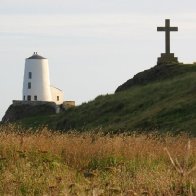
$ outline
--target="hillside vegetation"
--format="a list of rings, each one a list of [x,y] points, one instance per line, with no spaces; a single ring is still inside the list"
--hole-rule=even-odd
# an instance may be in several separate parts
[[[154,70],[149,71],[146,75],[142,73],[139,82],[131,85],[125,90],[112,95],[100,96],[93,101],[82,105],[59,116],[56,120],[57,124],[57,128],[61,129],[102,128],[113,131],[126,130],[140,130],[145,131],[143,130],[184,131],[189,131],[196,135],[196,65],[172,65],[164,68],[164,74],[156,73],[157,77],[155,77]],[[146,84],[141,84],[142,77]]]
[[[156,130],[164,132],[167,131],[186,131],[190,132],[194,135],[196,135],[196,65],[176,64],[178,65],[168,65],[156,66],[149,70],[137,74],[133,79],[129,80],[118,88],[116,93],[111,95],[99,96],[94,100],[88,103],[85,103],[73,109],[68,110],[58,115],[39,116],[23,119],[22,123],[29,126],[36,126],[42,124],[47,124],[50,128],[64,130],[76,129],[80,131],[91,129],[100,129],[113,132],[128,131],[152,131]]]
[[[180,195],[196,195],[196,180],[195,176],[196,166],[196,143],[195,138],[189,138],[185,135],[174,137],[167,135],[161,137],[155,134],[141,135],[137,134],[129,135],[124,134],[116,135],[111,135],[95,134],[91,132],[79,134],[74,132],[67,134],[55,133],[45,128],[37,130],[33,134],[31,130],[20,129],[12,126],[0,126],[0,195],[41,195],[74,195],[86,196],[90,195],[105,196],[111,196],[120,195],[124,196],[133,195],[169,195],[173,196]]]

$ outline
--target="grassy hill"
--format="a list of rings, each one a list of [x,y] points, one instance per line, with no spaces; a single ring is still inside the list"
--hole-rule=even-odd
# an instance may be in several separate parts
[[[118,88],[115,94],[102,96],[99,96],[94,100],[88,103],[85,103],[73,109],[68,110],[58,115],[42,116],[41,119],[37,116],[36,118],[29,118],[23,119],[22,123],[28,125],[48,124],[51,128],[63,130],[76,129],[81,131],[91,129],[104,129],[108,131],[118,132],[121,131],[147,131],[151,130],[168,131],[188,131],[195,135],[196,135],[196,65],[192,64],[192,65],[179,64],[177,65],[171,65],[157,66],[149,70],[137,74],[133,79],[129,80]]]

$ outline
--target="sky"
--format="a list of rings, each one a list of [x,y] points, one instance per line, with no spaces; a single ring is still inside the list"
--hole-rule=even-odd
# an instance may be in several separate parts
[[[196,62],[196,0],[138,0],[136,1],[130,0],[29,0],[1,0],[0,9],[0,90],[1,94],[0,99],[0,120],[13,100],[21,100],[25,58],[27,58],[35,52],[49,59],[51,84],[63,90],[64,94],[65,100],[75,100],[77,105],[93,100],[99,95],[112,94],[117,87],[138,73],[155,65],[160,54],[164,52],[164,33],[156,31],[157,26],[164,26],[164,19],[171,19],[171,26],[179,26],[179,32],[171,32],[171,51],[178,57],[180,62],[189,63]]]

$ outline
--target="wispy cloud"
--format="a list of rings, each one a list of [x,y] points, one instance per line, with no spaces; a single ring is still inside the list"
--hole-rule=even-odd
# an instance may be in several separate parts
[[[118,39],[136,39],[140,37],[147,36],[151,37],[150,33],[156,32],[156,26],[164,25],[164,16],[160,15],[159,18],[152,14],[147,16],[145,15],[131,13],[129,14],[82,14],[76,15],[72,14],[68,15],[34,15],[36,16],[28,15],[18,15],[14,16],[6,15],[0,15],[0,33],[2,36],[37,37],[44,37],[42,36],[53,38],[73,37],[80,38],[80,37],[87,38],[106,38],[110,39],[114,38]],[[181,29],[194,32],[196,31],[196,27],[195,23],[196,19],[196,13],[186,13],[182,15],[175,15],[175,20],[171,21],[172,25],[178,25]]]
[[[190,12],[195,12],[196,0],[190,0],[186,1],[182,0],[181,1],[177,0],[166,0],[162,1],[152,0],[139,0],[135,1],[129,0],[54,0],[11,0],[1,0],[0,13],[7,13],[11,15],[14,14],[19,14],[23,13],[27,15],[44,14],[65,14],[63,15],[74,13],[132,13],[149,14],[153,13],[160,14],[168,13],[173,14],[181,13],[185,11]]]

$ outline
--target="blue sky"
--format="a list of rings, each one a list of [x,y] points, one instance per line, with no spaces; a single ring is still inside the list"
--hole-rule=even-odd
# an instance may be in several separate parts
[[[156,31],[156,26],[163,26],[165,18],[171,18],[171,26],[179,26],[179,32],[172,33],[171,38],[172,38],[171,51],[174,52],[181,62],[188,63],[196,61],[196,1],[192,0],[183,1],[185,0],[168,0],[161,1],[153,0],[70,0],[1,0],[0,9],[0,52],[1,56],[0,61],[0,88],[1,96],[0,117],[2,117],[8,107],[14,99],[20,100],[22,96],[22,86],[25,58],[29,57],[35,51],[48,58],[50,67],[51,84],[62,89],[65,94],[65,100],[75,100],[77,104],[90,101],[101,94],[113,93],[118,86],[140,71],[150,68],[156,64],[157,58],[164,49],[164,34]]]

